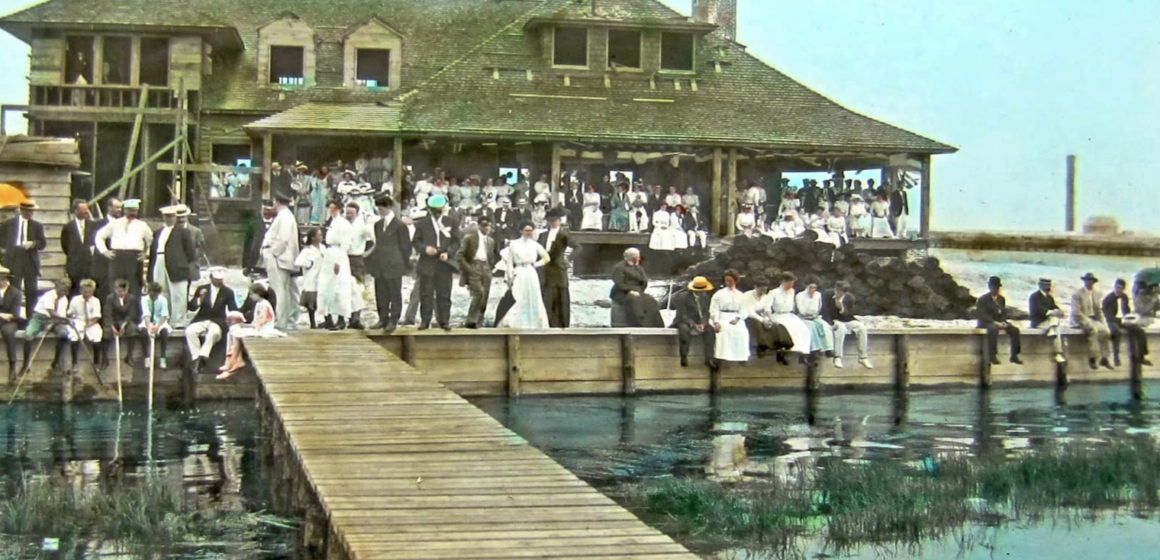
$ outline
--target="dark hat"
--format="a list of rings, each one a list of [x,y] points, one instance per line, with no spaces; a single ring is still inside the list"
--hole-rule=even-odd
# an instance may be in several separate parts
[[[1097,282],[1099,281],[1097,277],[1091,272],[1087,272],[1082,278],[1081,276],[1081,280],[1087,281],[1089,280],[1093,282]]]
[[[1052,279],[1040,278],[1038,281],[1039,284],[1042,285],[1046,284],[1049,285],[1053,283]]]
[[[387,195],[383,195],[375,199],[375,205],[379,207],[389,207],[393,206],[394,202],[391,196]]]
[[[1002,287],[1001,279],[997,276],[993,276],[988,279],[988,286],[993,288]]]
[[[284,193],[277,192],[273,195],[274,201],[283,203],[284,204],[290,204],[292,201],[292,197]]]
[[[545,217],[547,220],[562,219],[565,215],[565,211],[560,207],[552,208],[546,212]]]

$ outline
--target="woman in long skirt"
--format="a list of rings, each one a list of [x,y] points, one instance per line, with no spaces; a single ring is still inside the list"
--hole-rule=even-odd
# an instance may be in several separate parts
[[[504,328],[541,329],[550,328],[549,319],[543,301],[539,275],[536,269],[548,264],[551,260],[547,252],[535,239],[535,228],[532,223],[526,222],[521,225],[522,236],[508,245],[505,263],[505,270],[509,287],[508,293],[515,302],[505,315],[498,326]]]
[[[623,183],[617,186],[617,191],[613,196],[611,202],[611,208],[608,229],[611,231],[627,231],[629,227],[629,194],[627,189],[627,185]]]
[[[743,294],[737,287],[739,273],[731,269],[724,272],[724,287],[714,294],[710,302],[710,323],[716,332],[714,355],[715,360],[742,362],[748,361],[750,356],[749,331],[745,321],[750,311]]]
[[[807,288],[798,294],[795,299],[798,314],[810,330],[811,339],[810,346],[811,353],[825,353],[827,357],[833,357],[834,335],[832,327],[821,318],[822,294],[818,289],[816,281],[807,280]]]
[[[791,337],[792,345],[788,351],[800,354],[802,356],[808,355],[811,347],[811,332],[805,322],[795,313],[796,303],[794,286],[797,279],[790,273],[786,272],[781,275],[779,287],[775,289],[767,296],[772,323],[782,325]]]
[[[653,229],[650,236],[649,249],[660,251],[671,251],[674,249],[673,242],[669,231],[670,221],[670,213],[667,206],[662,203],[661,207],[654,213],[652,221]]]
[[[869,210],[870,218],[870,238],[891,238],[895,237],[894,233],[889,222],[890,208],[888,197],[884,189],[878,196],[878,199],[871,203]]]
[[[246,324],[241,312],[233,311],[227,317],[227,321],[231,324],[228,331],[226,345],[227,352],[225,362],[221,368],[217,379],[222,380],[229,378],[245,366],[245,362],[241,355],[240,339],[253,337],[270,338],[286,337],[285,333],[275,329],[275,315],[274,308],[268,300],[268,289],[261,284],[255,283],[250,286],[248,298],[257,302],[252,323]]]
[[[325,318],[325,327],[332,330],[340,330],[346,327],[346,321],[351,316],[353,304],[352,300],[353,280],[348,253],[349,244],[351,237],[348,231],[351,225],[342,216],[336,216],[327,231],[326,236],[327,247],[323,252],[323,258],[318,280],[318,309]]]
[[[582,220],[580,229],[584,231],[600,231],[602,227],[603,214],[600,208],[601,202],[601,197],[596,191],[596,185],[589,185],[583,197],[583,203]]]

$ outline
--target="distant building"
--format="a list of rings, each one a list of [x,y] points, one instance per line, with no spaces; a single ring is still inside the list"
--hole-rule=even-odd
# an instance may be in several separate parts
[[[1116,218],[1109,216],[1095,216],[1088,219],[1084,225],[1084,233],[1090,235],[1099,235],[1114,236],[1120,234],[1120,226]]]

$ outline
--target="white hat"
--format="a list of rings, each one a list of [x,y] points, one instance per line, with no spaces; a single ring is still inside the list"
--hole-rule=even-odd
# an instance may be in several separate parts
[[[227,272],[227,269],[223,267],[211,267],[208,271],[211,279],[218,280],[224,280]]]
[[[178,206],[165,206],[160,209],[161,214],[165,216],[176,216],[178,211]]]
[[[139,199],[128,199],[123,201],[123,208],[126,210],[136,210],[140,208],[141,200]]]
[[[174,206],[176,213],[178,217],[187,217],[191,215],[191,211],[189,207],[184,204],[179,204]]]

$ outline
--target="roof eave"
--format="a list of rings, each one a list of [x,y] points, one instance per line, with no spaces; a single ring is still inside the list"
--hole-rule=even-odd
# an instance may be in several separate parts
[[[613,28],[636,29],[655,29],[692,32],[702,34],[707,34],[716,30],[718,26],[711,24],[677,20],[616,20],[572,18],[548,18],[540,17],[530,19],[524,26],[524,30],[531,30],[543,26],[596,26]]]
[[[96,23],[74,22],[41,22],[15,21],[0,19],[0,28],[29,45],[33,29],[42,28],[72,31],[122,31],[127,29],[155,31],[174,34],[195,34],[206,38],[209,43],[222,50],[241,50],[244,45],[240,34],[236,28],[227,26],[186,26]]]

